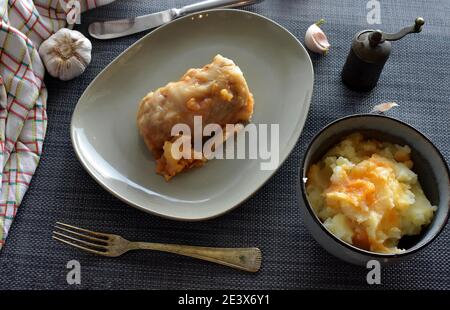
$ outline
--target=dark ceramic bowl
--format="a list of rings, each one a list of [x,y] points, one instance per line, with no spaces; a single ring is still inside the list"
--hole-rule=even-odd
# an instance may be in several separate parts
[[[428,138],[406,123],[386,116],[373,114],[361,114],[342,118],[328,125],[319,132],[313,139],[305,153],[302,165],[300,169],[298,187],[298,198],[303,214],[304,221],[313,236],[328,252],[345,261],[359,265],[366,265],[369,260],[377,260],[383,263],[397,262],[411,257],[422,250],[436,238],[443,229],[448,220],[450,207],[449,198],[450,187],[449,182],[449,170],[444,158]],[[403,237],[398,245],[406,250],[399,254],[382,254],[363,250],[345,242],[335,236],[324,227],[312,208],[307,197],[304,179],[311,165],[319,161],[331,147],[335,145],[348,135],[355,132],[360,132],[366,137],[398,144],[410,146],[412,159],[414,163],[413,171],[417,174],[425,194],[432,204],[438,207],[431,224],[423,229],[420,235]]]

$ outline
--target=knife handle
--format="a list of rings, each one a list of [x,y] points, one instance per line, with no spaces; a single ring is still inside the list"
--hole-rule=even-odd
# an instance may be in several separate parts
[[[184,15],[201,11],[209,9],[220,8],[228,8],[253,4],[260,2],[264,0],[206,0],[200,2],[185,6],[177,10],[176,9],[176,13],[177,17]]]

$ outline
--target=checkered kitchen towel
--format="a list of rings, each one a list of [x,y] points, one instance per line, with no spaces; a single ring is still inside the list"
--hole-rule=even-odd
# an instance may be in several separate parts
[[[3,245],[10,227],[23,197],[29,185],[39,161],[45,136],[47,123],[46,110],[47,93],[43,80],[45,69],[38,53],[38,47],[42,42],[59,29],[66,26],[67,16],[74,16],[78,11],[82,11],[113,2],[113,0],[0,0],[0,164],[0,179],[1,183],[0,198],[0,250]]]

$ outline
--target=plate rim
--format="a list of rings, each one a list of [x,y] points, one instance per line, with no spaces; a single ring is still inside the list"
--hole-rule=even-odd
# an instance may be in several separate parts
[[[294,149],[301,135],[309,114],[314,89],[315,75],[313,64],[310,56],[307,50],[297,37],[293,33],[277,22],[269,18],[257,13],[245,10],[224,8],[225,9],[215,9],[205,10],[186,15],[161,26],[151,31],[139,39],[128,47],[118,55],[98,73],[85,89],[78,100],[72,113],[70,125],[70,133],[71,143],[77,158],[84,169],[103,189],[129,206],[150,214],[167,219],[183,222],[196,222],[210,220],[221,216],[235,209],[244,203],[257,193],[275,174],[287,159]],[[308,64],[312,74],[311,85],[311,91],[306,93],[304,100],[307,106],[305,120],[297,135],[287,141],[286,146],[289,150],[281,157],[277,167],[271,171],[263,182],[253,189],[251,193],[237,203],[225,210],[212,215],[189,218],[164,214],[146,208],[130,200],[111,188],[97,174],[94,168],[90,169],[87,159],[83,159],[81,148],[77,145],[75,137],[76,133],[74,122],[75,116],[81,102],[90,88],[100,77],[107,70],[125,54],[136,45],[140,43],[148,37],[157,32],[172,24],[199,14],[211,13],[209,12],[232,12],[247,15],[252,15],[262,19],[276,26],[282,30],[295,41],[300,48],[304,50]]]

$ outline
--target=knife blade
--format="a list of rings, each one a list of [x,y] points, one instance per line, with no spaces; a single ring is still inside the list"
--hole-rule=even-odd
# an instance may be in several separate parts
[[[178,8],[174,8],[159,12],[131,18],[109,21],[91,23],[88,28],[88,32],[92,37],[103,40],[117,38],[152,29],[167,23],[181,16],[212,8],[227,8],[248,5],[258,3],[265,0],[207,0]]]
[[[94,22],[89,25],[88,31],[91,36],[98,39],[111,39],[125,36],[151,29],[172,21],[175,17],[172,9],[166,11],[140,16],[135,18],[131,18],[104,22]]]

